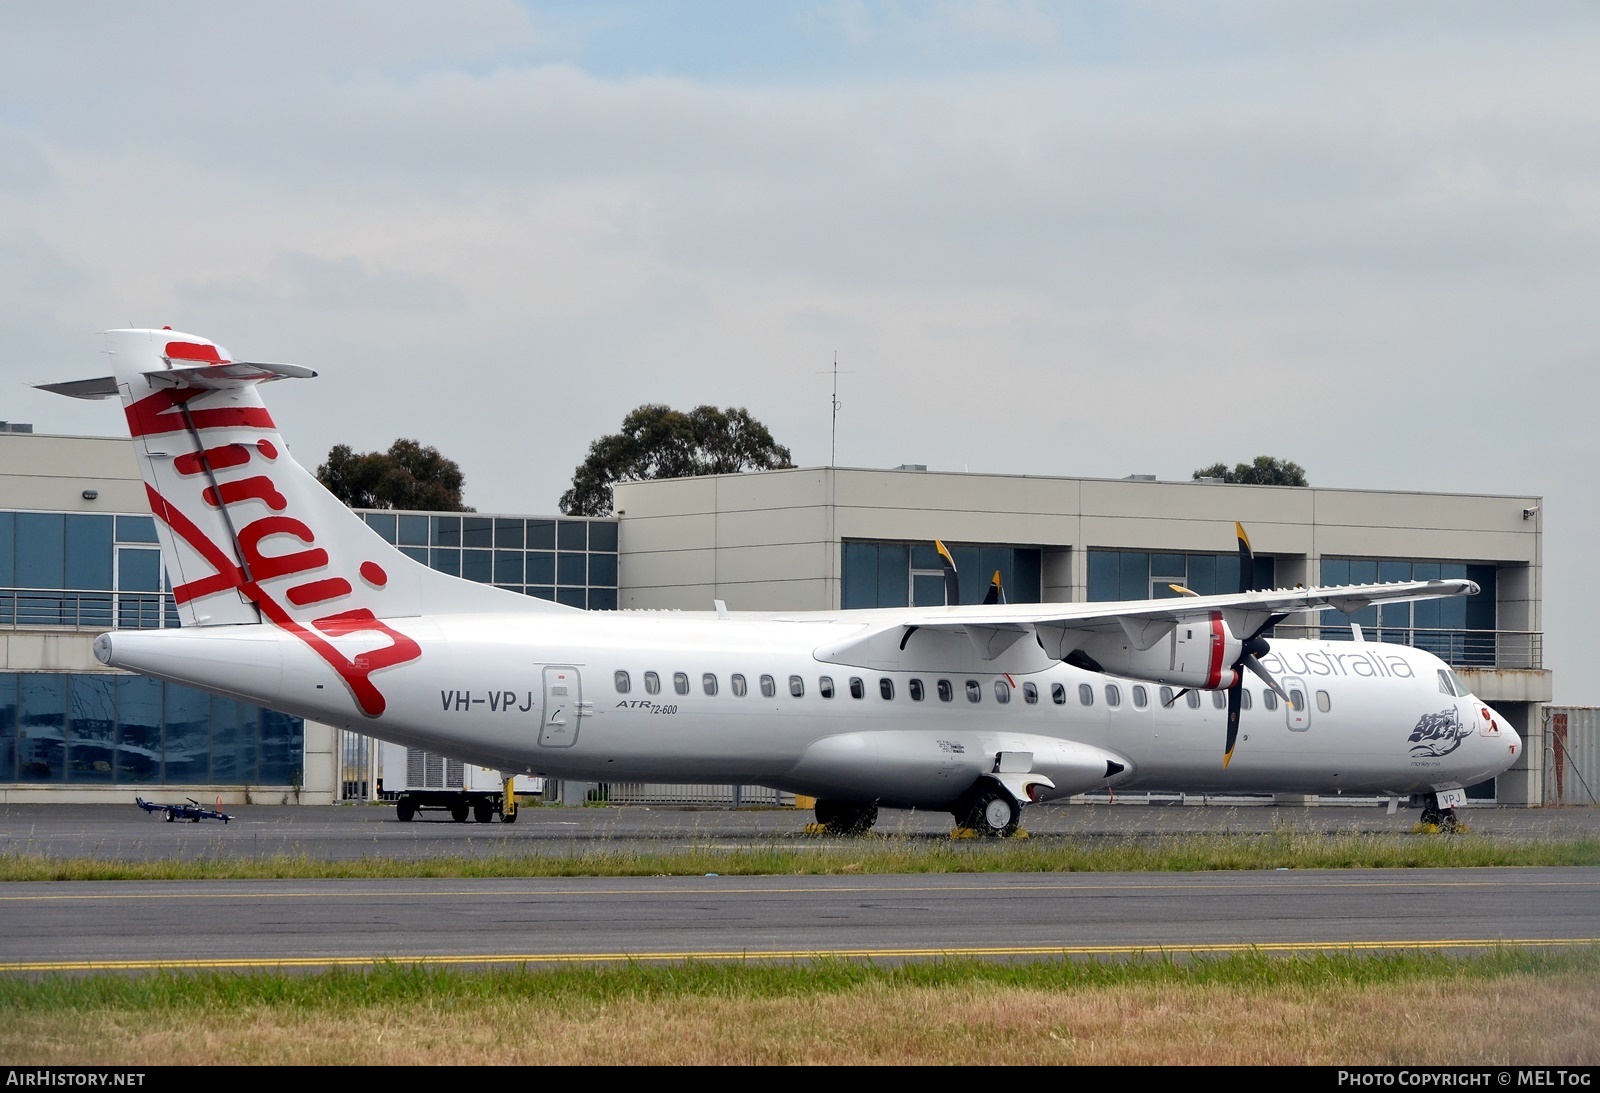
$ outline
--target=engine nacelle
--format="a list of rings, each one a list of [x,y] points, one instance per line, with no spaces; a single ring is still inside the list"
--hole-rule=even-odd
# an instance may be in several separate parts
[[[1094,634],[1066,659],[1068,663],[1134,679],[1196,689],[1222,689],[1233,685],[1238,675],[1234,666],[1242,655],[1242,641],[1233,634],[1220,613],[1213,613],[1209,619],[1170,624],[1129,620],[1119,633]]]

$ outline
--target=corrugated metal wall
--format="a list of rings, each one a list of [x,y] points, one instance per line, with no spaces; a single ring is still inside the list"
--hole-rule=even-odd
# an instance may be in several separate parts
[[[1546,706],[1542,712],[1545,747],[1544,803],[1548,806],[1592,806],[1600,803],[1600,707]]]

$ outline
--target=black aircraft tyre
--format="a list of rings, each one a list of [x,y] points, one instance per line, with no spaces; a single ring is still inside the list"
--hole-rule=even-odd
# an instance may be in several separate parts
[[[1015,834],[1020,824],[1020,807],[1007,795],[997,790],[989,790],[980,794],[974,801],[965,818],[964,825],[982,837],[1009,837]]]
[[[515,823],[520,810],[515,811],[507,812],[502,813],[501,819],[502,823]]]
[[[877,805],[817,800],[814,810],[816,822],[824,827],[830,835],[849,836],[863,835],[871,830],[878,816]]]

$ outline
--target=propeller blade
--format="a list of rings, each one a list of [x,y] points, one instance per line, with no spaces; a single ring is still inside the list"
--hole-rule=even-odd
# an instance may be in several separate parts
[[[1288,694],[1256,657],[1251,655],[1241,658],[1240,663],[1264,681],[1268,686],[1272,690],[1287,702],[1289,698]]]
[[[946,606],[952,606],[961,604],[959,577],[954,559],[941,540],[935,540],[934,545],[940,557],[944,576]]]
[[[1173,591],[1181,596],[1198,597],[1199,593],[1193,591],[1183,585],[1175,584],[1169,584],[1168,587]]]
[[[983,602],[984,605],[1002,605],[1006,603],[1000,570],[996,570],[992,578],[988,592]]]
[[[1234,684],[1228,688],[1227,725],[1223,768],[1227,769],[1234,751],[1238,735],[1242,697],[1242,680],[1237,680]]]
[[[1254,574],[1253,555],[1249,539],[1241,523],[1236,521],[1236,529],[1239,559],[1239,593],[1254,591]]]
[[[1186,687],[1176,692],[1171,699],[1164,703],[1165,707],[1169,708],[1175,704],[1177,700],[1187,694],[1192,688]]]

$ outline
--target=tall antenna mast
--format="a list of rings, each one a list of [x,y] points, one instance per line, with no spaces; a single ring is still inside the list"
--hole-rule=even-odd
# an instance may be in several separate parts
[[[838,399],[838,354],[836,349],[834,356],[832,372],[833,380],[831,403],[832,423],[830,441],[830,467],[836,466],[837,415],[841,405]]]

